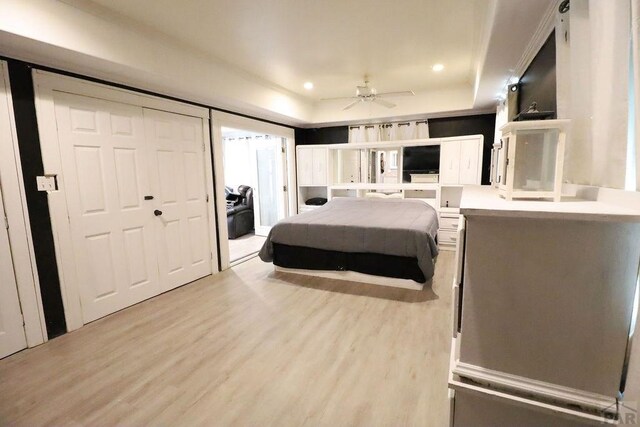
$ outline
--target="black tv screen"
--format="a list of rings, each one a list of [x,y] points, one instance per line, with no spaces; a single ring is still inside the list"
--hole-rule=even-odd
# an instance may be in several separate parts
[[[403,182],[411,182],[410,174],[435,174],[439,173],[440,153],[440,145],[433,145],[429,146],[423,146],[403,147]]]

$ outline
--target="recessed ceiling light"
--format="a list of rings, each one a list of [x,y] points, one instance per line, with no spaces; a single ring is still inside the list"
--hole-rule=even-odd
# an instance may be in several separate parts
[[[314,86],[312,82],[305,82],[303,86],[306,90],[310,90],[313,89]]]
[[[434,65],[433,64],[432,69],[433,71],[438,72],[442,71],[444,69],[444,65],[439,63]]]

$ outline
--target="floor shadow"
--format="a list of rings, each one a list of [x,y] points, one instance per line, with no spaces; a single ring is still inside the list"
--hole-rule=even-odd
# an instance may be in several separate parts
[[[365,296],[382,299],[411,303],[417,303],[436,300],[440,297],[432,290],[432,281],[427,282],[422,290],[417,290],[398,288],[394,287],[342,280],[308,276],[292,273],[273,271],[267,276],[288,285],[297,286],[306,288],[352,295]]]

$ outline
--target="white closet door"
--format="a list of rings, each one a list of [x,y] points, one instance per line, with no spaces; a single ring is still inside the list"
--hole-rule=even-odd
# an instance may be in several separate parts
[[[474,139],[472,140],[465,140],[461,141],[460,160],[459,183],[462,184],[480,184],[478,177],[480,152],[481,148],[478,140]]]
[[[313,156],[314,148],[299,148],[297,151],[298,156],[297,160],[298,180],[298,186],[308,186],[314,184],[313,179],[313,164],[314,166]]]
[[[73,246],[73,253],[84,323],[91,321],[160,293],[159,287],[156,248],[154,238],[154,221],[152,204],[143,197],[149,194],[146,148],[142,108],[86,97],[56,92],[54,98],[62,167],[62,176],[66,195]]]
[[[313,162],[312,183],[315,185],[327,185],[327,148],[314,148],[312,157],[313,157]]]
[[[202,119],[148,109],[144,109],[146,136],[150,152],[149,161],[154,205],[156,212],[155,223],[161,284],[163,290],[168,290],[205,276],[211,274],[211,252],[209,238],[209,224],[207,208],[204,159],[204,143]]]
[[[460,141],[446,141],[441,144],[439,178],[440,184],[459,184],[460,159]]]
[[[23,324],[23,318],[17,292],[17,286],[13,266],[8,234],[4,218],[6,217],[4,207],[1,189],[0,187],[0,358],[7,356],[20,350],[26,348],[26,339]]]

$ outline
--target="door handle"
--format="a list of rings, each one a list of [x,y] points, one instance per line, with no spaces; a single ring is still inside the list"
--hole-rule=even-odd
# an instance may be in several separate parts
[[[154,215],[156,216],[160,216],[164,213],[160,210],[156,210],[158,209],[154,210]]]
[[[144,200],[153,200],[154,198],[154,196],[150,195],[146,196],[144,196]]]

